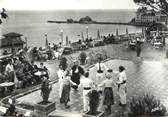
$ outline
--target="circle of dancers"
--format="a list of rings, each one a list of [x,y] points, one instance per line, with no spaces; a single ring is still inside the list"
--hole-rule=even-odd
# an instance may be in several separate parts
[[[70,94],[71,88],[74,89],[75,92],[78,91],[78,88],[82,88],[83,96],[83,110],[84,112],[88,112],[90,110],[89,107],[89,92],[96,90],[101,94],[102,98],[102,104],[106,112],[111,113],[111,107],[114,103],[114,95],[113,91],[115,87],[118,91],[119,99],[118,105],[122,107],[125,107],[126,105],[126,92],[127,94],[126,88],[127,78],[126,74],[126,70],[124,66],[119,66],[117,71],[107,68],[105,64],[103,63],[101,59],[100,58],[97,64],[96,63],[94,67],[90,68],[90,70],[94,70],[96,73],[95,78],[93,78],[91,79],[90,75],[89,70],[84,70],[84,68],[80,66],[78,60],[75,61],[73,66],[72,66],[71,70],[65,69],[67,70],[63,70],[62,65],[59,65],[59,69],[57,72],[57,73],[59,80],[59,95],[60,103],[65,105],[65,107],[66,109],[70,107],[71,106],[67,104],[70,100]],[[115,80],[114,76],[117,76],[114,74],[117,74],[118,78]]]

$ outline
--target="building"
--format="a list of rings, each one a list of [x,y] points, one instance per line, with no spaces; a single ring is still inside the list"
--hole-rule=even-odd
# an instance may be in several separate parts
[[[10,33],[4,34],[2,38],[0,40],[0,55],[3,55],[6,50],[8,54],[9,53],[16,52],[16,49],[17,51],[20,47],[22,49],[23,48],[25,43],[21,38],[22,34],[12,32]]]
[[[160,12],[156,12],[153,10],[149,10],[142,8],[143,9],[138,9],[136,13],[136,15],[135,22],[138,23],[154,23],[152,22],[166,24],[168,19],[168,17],[164,14]]]

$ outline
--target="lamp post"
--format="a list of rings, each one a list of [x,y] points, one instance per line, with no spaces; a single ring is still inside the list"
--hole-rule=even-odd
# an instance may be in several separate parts
[[[61,29],[60,33],[61,31],[61,43],[63,46],[63,30]]]
[[[45,34],[45,42],[46,40],[45,45],[46,49],[48,49],[48,43],[47,34]]]
[[[86,29],[87,39],[89,39],[88,32],[88,26],[86,26]]]

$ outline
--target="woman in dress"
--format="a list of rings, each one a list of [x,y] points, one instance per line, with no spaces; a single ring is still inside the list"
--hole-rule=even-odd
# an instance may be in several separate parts
[[[65,108],[69,108],[70,106],[66,104],[70,101],[70,94],[71,84],[75,85],[73,86],[78,85],[76,83],[72,82],[70,78],[70,74],[69,71],[67,71],[65,76],[62,80],[63,87],[62,90],[60,101],[62,103],[64,103],[65,107]]]
[[[106,109],[107,113],[111,113],[111,105],[115,104],[114,103],[113,88],[114,86],[115,88],[115,83],[112,78],[112,70],[111,69],[109,70],[108,71],[105,76],[107,78],[98,86],[100,87],[104,87],[103,96],[103,104],[105,107],[105,111]]]

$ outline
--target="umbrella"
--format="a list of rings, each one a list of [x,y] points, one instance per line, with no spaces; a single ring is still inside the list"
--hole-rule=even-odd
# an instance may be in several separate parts
[[[128,32],[128,28],[126,28],[126,35],[130,34]]]
[[[84,36],[82,31],[81,33],[81,38],[83,42],[84,40]]]
[[[118,31],[118,29],[116,29],[116,37],[118,37],[119,36]]]
[[[48,47],[48,42],[47,35],[45,35],[46,39],[45,45],[47,50]]]
[[[100,32],[98,28],[97,33],[97,39],[100,39]]]
[[[70,45],[69,44],[68,36],[66,36],[66,46]]]

